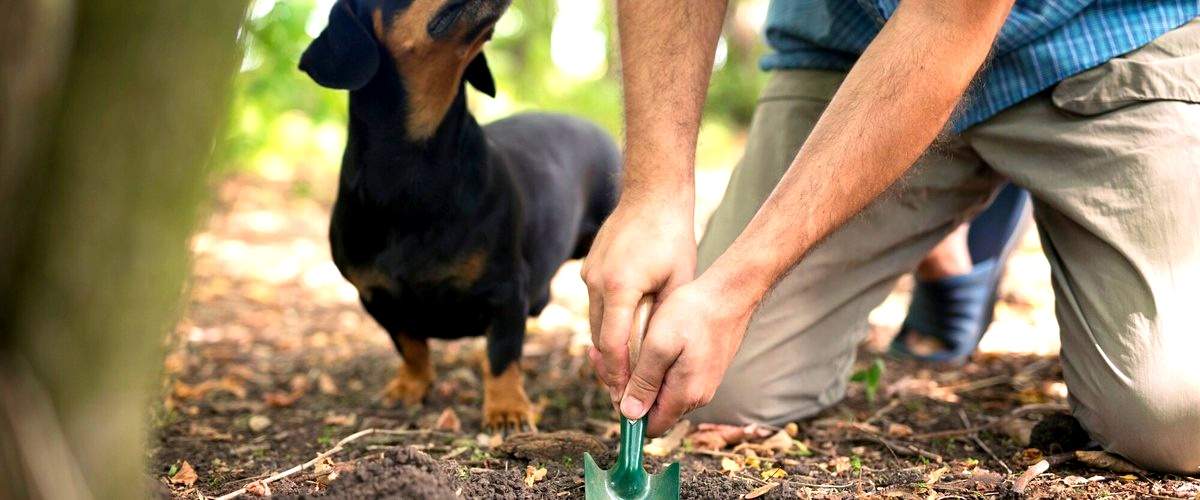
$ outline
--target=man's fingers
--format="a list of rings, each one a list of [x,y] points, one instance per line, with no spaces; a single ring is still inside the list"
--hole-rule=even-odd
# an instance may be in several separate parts
[[[666,373],[681,353],[682,347],[670,337],[666,337],[670,332],[658,332],[654,330],[652,321],[651,329],[647,333],[639,356],[621,399],[621,413],[629,419],[637,419],[643,417],[657,398]]]
[[[595,372],[602,383],[608,391],[615,409],[619,401],[620,393],[617,388],[617,377],[612,374],[610,369],[605,364],[599,350],[593,346],[588,349],[587,354]]]
[[[669,372],[665,378],[659,396],[647,414],[647,423],[646,432],[648,437],[657,437],[669,430],[690,408],[690,404],[683,389],[681,384],[686,383],[673,373]]]
[[[604,293],[602,319],[598,336],[593,332],[593,343],[600,352],[603,362],[610,377],[606,382],[619,393],[624,387],[630,370],[629,363],[628,341],[632,330],[636,305],[642,294],[637,291],[621,290]]]

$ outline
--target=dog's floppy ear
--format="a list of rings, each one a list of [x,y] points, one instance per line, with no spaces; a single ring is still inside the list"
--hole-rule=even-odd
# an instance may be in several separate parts
[[[464,72],[464,79],[479,91],[491,97],[495,97],[496,93],[495,83],[484,54],[481,51],[469,64]]]
[[[299,68],[319,84],[326,87],[349,90],[357,90],[367,84],[376,73],[380,64],[378,50],[375,39],[353,12],[350,3],[346,0],[339,0],[333,7],[330,13],[328,26],[311,43],[301,57]]]

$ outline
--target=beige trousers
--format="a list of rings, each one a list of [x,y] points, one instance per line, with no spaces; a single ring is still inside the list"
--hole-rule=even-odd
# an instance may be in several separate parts
[[[1193,21],[1143,48],[1071,78],[940,144],[885,194],[815,248],[778,285],[756,312],[742,347],[710,405],[693,413],[692,420],[738,423],[753,422],[780,423],[812,415],[842,399],[857,345],[866,337],[868,313],[885,298],[899,277],[910,271],[938,241],[982,208],[1006,178],[1032,192],[1035,218],[1051,268],[1062,339],[1061,357],[1074,415],[1105,448],[1150,469],[1200,474],[1200,235],[1200,23]],[[805,70],[774,73],[758,104],[745,154],[700,246],[700,267],[705,268],[734,240],[778,182],[845,75],[834,72]]]

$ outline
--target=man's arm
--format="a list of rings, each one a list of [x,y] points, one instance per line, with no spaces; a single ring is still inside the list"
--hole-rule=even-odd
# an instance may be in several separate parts
[[[989,52],[1014,0],[957,0],[923,1],[912,0],[903,2],[847,76],[787,172],[744,231],[701,277],[670,295],[652,317],[642,353],[622,400],[622,412],[631,419],[643,416],[652,401],[648,433],[659,434],[686,412],[708,402],[739,346],[752,310],[767,292],[812,246],[861,210],[911,167],[942,129]]]
[[[590,353],[594,366],[616,404],[629,376],[627,341],[634,322],[634,309],[644,295],[657,294],[663,296],[692,279],[695,271],[694,198],[694,158],[701,111],[709,82],[714,51],[723,21],[727,0],[695,0],[683,2],[655,0],[621,0],[617,1],[626,113],[626,143],[622,195],[617,207],[598,234],[581,273],[589,289],[594,349]]]

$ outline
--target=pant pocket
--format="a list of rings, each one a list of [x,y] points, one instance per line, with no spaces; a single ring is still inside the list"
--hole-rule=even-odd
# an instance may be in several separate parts
[[[1142,102],[1167,100],[1200,103],[1200,17],[1163,35],[1145,46],[1062,81],[1052,90],[1051,99],[1058,108],[1076,114],[1088,116],[1101,114]]]

